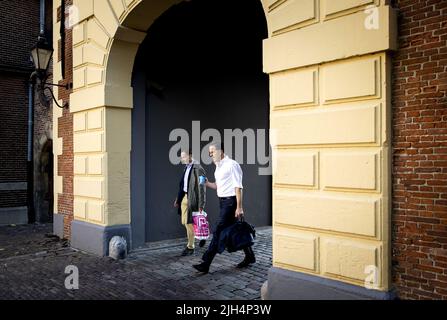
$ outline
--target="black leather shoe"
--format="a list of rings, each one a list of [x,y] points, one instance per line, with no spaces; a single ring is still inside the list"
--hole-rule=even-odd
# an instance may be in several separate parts
[[[250,248],[249,253],[249,255],[246,255],[243,261],[236,266],[238,268],[244,268],[250,265],[251,264],[256,262],[256,259],[254,254],[252,250]]]
[[[199,247],[203,247],[206,243],[206,240],[200,240],[199,245]]]
[[[204,262],[203,263],[195,265],[192,266],[196,269],[196,270],[200,272],[207,273],[209,272],[209,265]]]
[[[191,249],[186,247],[183,251],[181,255],[181,256],[185,256],[194,254],[194,249]]]

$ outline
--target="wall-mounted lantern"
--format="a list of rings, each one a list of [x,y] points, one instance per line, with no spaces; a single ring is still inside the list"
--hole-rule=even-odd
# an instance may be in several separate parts
[[[63,108],[67,106],[67,104],[62,106],[58,103],[50,86],[55,86],[62,87],[66,89],[70,89],[70,85],[63,85],[48,83],[47,80],[51,74],[48,71],[51,59],[53,55],[53,49],[51,45],[47,41],[44,35],[41,34],[38,38],[36,45],[32,48],[31,53],[31,58],[34,64],[35,70],[31,76],[31,81],[38,80],[37,85],[37,90],[41,103],[46,106],[49,106],[49,101],[45,95],[45,91],[47,90],[50,92],[53,99],[55,103],[59,108]]]

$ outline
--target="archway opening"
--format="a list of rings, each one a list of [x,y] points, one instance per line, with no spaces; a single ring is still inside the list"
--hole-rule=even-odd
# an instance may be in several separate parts
[[[35,179],[36,219],[39,222],[44,223],[53,221],[53,153],[52,140],[47,140],[42,147],[39,156]]]
[[[269,153],[268,129],[269,125],[269,89],[268,76],[262,72],[262,40],[267,37],[267,24],[260,0],[193,0],[175,5],[160,16],[151,26],[145,40],[140,46],[133,69],[134,107],[132,115],[131,206],[133,244],[183,237],[185,232],[172,205],[178,190],[178,185],[183,169],[181,164],[171,163],[169,155],[177,141],[170,141],[170,135],[176,130],[187,131],[194,158],[202,163],[210,180],[214,181],[214,164],[206,158],[206,145],[211,141],[202,135],[206,129],[216,129],[226,143],[231,135],[232,147],[226,146],[226,152],[240,163],[244,173],[244,207],[248,221],[257,226],[271,226],[271,176],[260,169],[269,165],[265,161]],[[206,210],[212,223],[218,218],[218,199],[215,191],[208,189]],[[198,143],[205,151],[199,154],[193,145]],[[240,132],[244,133],[242,142],[235,137]]]

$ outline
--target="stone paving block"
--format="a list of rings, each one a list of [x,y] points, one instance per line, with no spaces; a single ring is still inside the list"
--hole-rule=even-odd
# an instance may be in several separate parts
[[[202,275],[193,270],[192,265],[201,261],[201,256],[207,247],[198,248],[193,256],[179,257],[187,239],[177,239],[147,244],[131,252],[126,260],[115,260],[105,257],[98,257],[70,248],[68,242],[52,238],[47,238],[45,234],[51,234],[52,225],[31,225],[18,228],[0,227],[0,239],[1,247],[6,249],[0,252],[0,299],[90,299],[165,299],[206,300],[210,299],[229,300],[260,299],[260,289],[267,277],[268,270],[271,266],[271,228],[259,228],[254,249],[257,259],[257,263],[245,269],[234,268],[243,258],[243,252],[217,254],[208,274]],[[66,276],[65,267],[69,265],[76,265],[79,270],[79,290],[67,290],[64,284]]]

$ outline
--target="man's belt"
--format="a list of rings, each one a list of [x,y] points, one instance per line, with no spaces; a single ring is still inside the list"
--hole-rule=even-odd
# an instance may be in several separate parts
[[[221,201],[231,199],[236,198],[236,196],[231,196],[227,197],[219,197],[219,201],[220,199]]]

